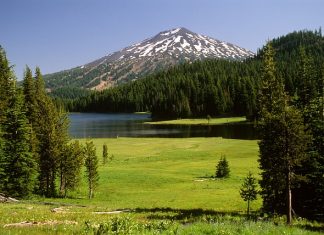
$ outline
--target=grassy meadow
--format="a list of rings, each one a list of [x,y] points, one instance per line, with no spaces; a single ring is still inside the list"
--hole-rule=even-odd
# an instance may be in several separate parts
[[[161,121],[156,121],[144,122],[148,124],[161,125],[214,125],[225,124],[229,123],[242,122],[246,121],[246,117],[226,117],[222,118],[218,117],[219,118],[211,118],[209,119],[205,118],[185,119],[180,119]]]
[[[97,153],[101,162],[103,144],[107,144],[109,155],[114,158],[105,165],[100,164],[99,170],[100,176],[99,185],[92,200],[87,199],[87,189],[84,177],[78,191],[69,194],[69,198],[61,199],[48,199],[37,197],[15,203],[2,203],[0,209],[0,234],[112,234],[245,234],[319,234],[319,232],[313,232],[303,229],[308,226],[308,222],[298,221],[296,226],[286,227],[283,220],[279,217],[276,225],[271,221],[247,221],[245,217],[246,203],[240,198],[239,189],[248,171],[252,172],[258,177],[258,165],[257,160],[258,150],[257,141],[214,138],[117,138],[113,139],[92,139],[97,148]],[[215,167],[221,155],[226,155],[231,172],[229,179],[214,179]],[[260,208],[262,200],[258,199],[251,204],[253,212]],[[28,221],[30,225],[11,225],[9,224]],[[312,224],[312,228],[317,228],[321,226]],[[119,214],[118,210],[126,210]],[[87,140],[81,139],[82,144]]]

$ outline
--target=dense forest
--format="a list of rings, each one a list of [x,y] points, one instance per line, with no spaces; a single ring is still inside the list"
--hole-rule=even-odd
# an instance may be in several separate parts
[[[80,97],[72,99],[68,87],[58,94],[54,91],[53,95],[58,103],[64,104],[69,111],[94,112],[124,112],[151,111],[153,118],[175,118],[215,116],[223,114],[244,115],[250,118],[255,118],[257,114],[257,98],[260,86],[261,60],[264,49],[260,49],[256,57],[242,62],[219,60],[206,60],[183,64],[146,77],[137,81],[99,92],[92,92],[86,96],[81,88],[78,93],[75,87],[72,90],[74,94],[79,93]],[[310,82],[312,86],[320,89],[323,70],[324,52],[324,40],[320,30],[315,32],[309,31],[298,31],[273,40],[271,42],[276,52],[277,70],[278,75],[284,79],[286,91],[292,97],[301,95],[301,87],[304,81],[300,73],[301,56],[310,55],[314,69],[313,78]]]

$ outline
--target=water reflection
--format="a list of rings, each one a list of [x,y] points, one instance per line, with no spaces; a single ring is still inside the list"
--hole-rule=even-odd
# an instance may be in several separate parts
[[[238,139],[257,139],[256,131],[252,124],[240,123],[208,126],[202,125],[154,125],[144,124],[144,122],[150,120],[150,116],[147,114],[108,114],[86,113],[70,113],[70,133],[73,138],[96,138],[119,137],[184,137],[218,137]]]

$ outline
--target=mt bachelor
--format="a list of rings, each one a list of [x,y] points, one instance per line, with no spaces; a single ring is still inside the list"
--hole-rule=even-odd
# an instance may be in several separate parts
[[[47,88],[52,89],[69,86],[100,90],[118,85],[126,82],[135,80],[158,70],[165,69],[176,64],[199,59],[212,58],[218,58],[232,60],[242,60],[255,55],[252,52],[238,46],[202,35],[194,33],[184,28],[177,28],[170,30],[161,32],[155,36],[103,57],[87,64],[72,69],[50,74],[44,76]]]

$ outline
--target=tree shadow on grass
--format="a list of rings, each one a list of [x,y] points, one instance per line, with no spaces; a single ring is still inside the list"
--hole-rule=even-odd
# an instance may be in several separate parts
[[[242,217],[246,216],[238,212],[222,212],[211,210],[205,210],[200,208],[196,209],[176,209],[167,207],[165,208],[136,208],[135,211],[137,213],[151,213],[146,217],[149,219],[161,220],[184,221],[188,222],[189,221],[195,221],[199,219],[207,216],[218,217],[230,216],[237,217]]]
[[[324,224],[322,225],[317,226],[313,225],[312,225],[306,224],[308,225],[297,225],[295,226],[301,229],[310,231],[315,232],[323,233],[324,235]]]
[[[149,214],[145,217],[148,219],[155,220],[164,220],[177,221],[183,224],[190,224],[202,220],[206,222],[227,221],[234,221],[235,223],[242,220],[258,222],[266,221],[269,222],[274,222],[271,218],[263,217],[257,210],[254,214],[253,212],[248,219],[246,214],[241,212],[229,212],[210,210],[205,210],[200,208],[194,209],[178,209],[167,207],[160,208],[137,208],[132,212],[138,213],[142,213]],[[308,225],[293,225],[296,227],[307,231],[320,232],[324,232],[324,224],[316,225]]]

